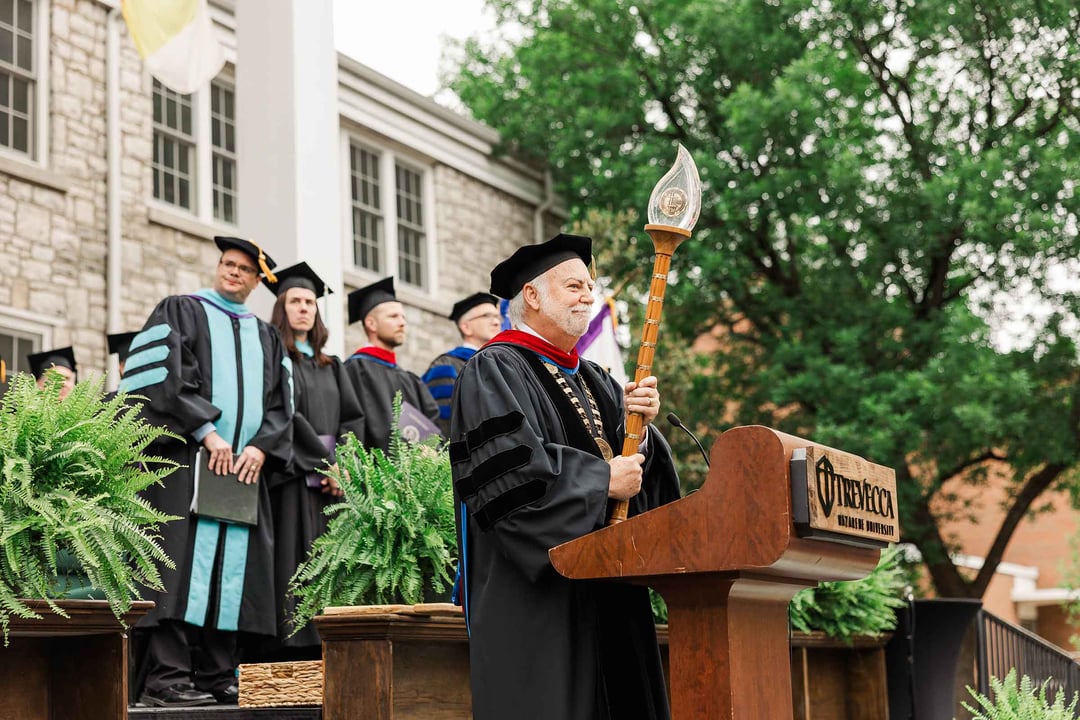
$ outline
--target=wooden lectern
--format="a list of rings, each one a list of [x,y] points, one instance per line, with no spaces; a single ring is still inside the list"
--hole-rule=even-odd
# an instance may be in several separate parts
[[[677,501],[552,549],[549,554],[556,570],[572,579],[620,579],[655,588],[668,605],[671,706],[673,720],[790,720],[793,716],[789,639],[788,605],[794,594],[823,580],[857,580],[876,567],[883,542],[845,536],[842,532],[816,533],[821,538],[800,537],[796,530],[797,506],[793,515],[791,468],[795,450],[838,452],[803,439],[758,426],[734,428],[718,438],[710,453],[711,469],[703,488]],[[845,495],[838,500],[819,490],[833,516],[844,505]],[[826,477],[835,484],[852,480],[834,472]],[[859,482],[849,483],[848,491],[859,492]],[[890,501],[895,503],[895,479]],[[852,506],[854,494],[845,496]]]

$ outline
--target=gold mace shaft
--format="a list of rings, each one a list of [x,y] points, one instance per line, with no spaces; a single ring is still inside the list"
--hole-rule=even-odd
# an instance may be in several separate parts
[[[658,337],[671,257],[682,242],[691,236],[691,232],[675,226],[648,224],[644,228],[653,241],[655,254],[652,276],[634,379],[635,384],[651,374]],[[643,426],[643,415],[638,412],[627,412],[624,441],[621,455],[625,457],[637,454]],[[626,519],[629,505],[628,501],[615,501],[608,525],[616,525]]]

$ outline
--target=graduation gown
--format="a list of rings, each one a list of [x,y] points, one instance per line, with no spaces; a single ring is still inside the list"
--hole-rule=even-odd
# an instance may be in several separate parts
[[[300,360],[293,359],[293,395],[294,401],[292,459],[285,470],[271,474],[268,481],[275,533],[274,546],[274,587],[278,604],[278,639],[282,645],[293,647],[318,646],[321,641],[314,625],[310,623],[290,638],[294,626],[289,622],[297,601],[288,591],[289,581],[302,561],[307,559],[312,543],[326,528],[328,520],[322,511],[341,499],[307,486],[306,475],[327,468],[330,455],[321,436],[334,436],[335,444],[349,431],[362,438],[364,423],[361,408],[340,359],[332,356],[330,365],[321,365],[312,357],[302,353]]]
[[[277,329],[258,319],[244,305],[230,302],[212,290],[202,290],[193,295],[167,297],[153,310],[143,329],[132,342],[120,390],[147,397],[142,413],[146,420],[166,427],[182,439],[164,439],[151,450],[181,464],[162,484],[149,487],[143,494],[158,509],[181,518],[162,527],[163,548],[176,565],[174,570],[162,568],[165,593],[146,591],[145,596],[157,605],[139,624],[149,628],[166,619],[229,631],[275,634],[276,610],[273,594],[273,530],[266,474],[288,461],[292,427],[291,420],[290,366]],[[207,431],[215,430],[239,453],[247,444],[261,449],[267,457],[259,483],[258,525],[253,528],[190,515],[196,454]]]
[[[457,504],[464,607],[469,628],[473,708],[475,720],[500,720],[511,717],[550,720],[664,719],[670,715],[647,589],[614,582],[570,580],[559,575],[549,563],[548,549],[603,527],[608,513],[609,469],[581,420],[534,352],[515,345],[496,343],[481,349],[463,368],[454,394],[450,451]],[[649,428],[643,490],[630,501],[630,516],[679,498],[679,488],[668,445],[656,428]],[[595,364],[582,360],[569,385],[586,381],[597,402],[609,446],[620,449],[623,420],[622,388]]]
[[[451,409],[451,403],[455,382],[465,364],[478,350],[465,346],[459,346],[435,358],[421,379],[428,388],[439,409],[439,416],[436,422],[444,437],[449,437]]]
[[[431,420],[435,421],[438,417],[438,407],[424,383],[415,375],[387,359],[394,354],[383,351],[372,353],[373,348],[362,348],[345,361],[345,369],[353,385],[364,415],[364,435],[358,438],[367,449],[379,448],[386,454],[389,450],[389,441],[393,417],[393,400],[396,392],[401,391],[403,401],[410,403]]]

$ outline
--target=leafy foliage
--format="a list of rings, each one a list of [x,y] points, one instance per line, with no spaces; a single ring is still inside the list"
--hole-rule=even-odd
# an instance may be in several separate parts
[[[903,594],[907,579],[900,562],[903,550],[896,546],[883,550],[878,566],[865,578],[849,582],[821,582],[817,587],[804,590],[794,596],[789,609],[792,629],[803,632],[821,631],[834,638],[846,640],[858,635],[877,635],[894,629],[896,625],[895,609],[906,604]]]
[[[159,565],[173,567],[154,533],[160,524],[173,518],[154,509],[137,494],[169,473],[175,465],[145,453],[150,443],[168,432],[143,422],[123,394],[104,402],[100,378],[78,382],[65,399],[58,399],[63,379],[53,372],[40,390],[32,376],[15,374],[0,406],[0,621],[6,641],[10,617],[39,618],[23,601],[28,598],[46,599],[55,613],[65,614],[53,601],[63,596],[65,583],[59,582],[58,555],[69,555],[107,600],[118,619],[139,597],[139,585],[161,590]]]
[[[379,449],[366,449],[353,435],[348,435],[337,451],[339,472],[335,477],[344,490],[343,501],[324,510],[331,517],[326,532],[314,541],[308,559],[296,570],[289,589],[299,598],[292,620],[294,627],[302,627],[327,606],[401,602],[416,603],[423,601],[426,582],[434,593],[446,589],[456,552],[456,536],[450,463],[446,450],[438,447],[434,438],[422,443],[407,442],[395,431],[392,435],[389,458]],[[395,428],[400,414],[400,395],[395,401]]]
[[[577,221],[596,209],[617,217],[645,209],[650,190],[670,164],[678,141],[694,154],[706,190],[698,226],[673,259],[657,370],[664,388],[681,388],[677,413],[717,432],[736,424],[766,424],[897,468],[904,539],[918,545],[939,596],[982,596],[1016,526],[1049,488],[1077,489],[1080,448],[1079,293],[1057,281],[1080,255],[1077,143],[1080,139],[1080,8],[1064,0],[1004,0],[995,4],[860,0],[715,0],[489,0],[503,30],[494,40],[474,38],[457,47],[456,68],[444,79],[476,117],[500,131],[507,149],[549,163]],[[973,511],[961,490],[985,486],[990,468],[1012,481],[983,569],[968,577],[950,561],[949,523],[965,521]],[[598,237],[601,250],[616,248],[599,267],[618,284],[637,266],[651,264],[652,246],[645,237],[622,237]],[[689,348],[709,335],[714,342],[696,358],[671,358],[666,348]],[[647,272],[631,281],[626,297],[647,296]],[[1050,310],[1016,301],[1021,294]],[[1026,332],[1006,336],[1010,322]]]
[[[907,585],[908,577],[902,563],[903,552],[897,545],[882,552],[878,566],[864,579],[848,582],[821,582],[817,587],[804,590],[795,595],[789,607],[789,618],[793,630],[803,632],[823,632],[830,637],[845,641],[857,636],[871,636],[890,631],[896,627],[896,616],[894,610],[906,604],[903,594]],[[650,590],[650,598],[654,620],[659,623],[667,623],[668,617],[666,605],[660,595]]]
[[[1036,688],[1031,678],[1024,675],[1017,684],[1016,669],[1011,669],[1003,681],[991,676],[991,697],[986,697],[969,686],[968,691],[976,701],[976,708],[963,701],[962,706],[972,714],[974,720],[1076,720],[1079,697],[1075,693],[1069,706],[1065,705],[1066,700],[1064,691],[1058,691],[1052,703],[1048,698],[1048,688],[1053,683],[1051,679]]]

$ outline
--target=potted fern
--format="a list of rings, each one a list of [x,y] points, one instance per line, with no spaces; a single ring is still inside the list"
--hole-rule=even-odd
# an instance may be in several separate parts
[[[168,432],[143,422],[122,394],[105,401],[100,377],[82,381],[61,401],[61,377],[50,373],[42,389],[30,375],[14,375],[0,405],[0,622],[6,646],[12,619],[39,620],[47,610],[68,618],[69,597],[101,597],[120,624],[139,596],[139,586],[161,588],[158,564],[172,567],[155,534],[158,526],[170,519],[140,498],[137,494],[173,469],[167,462],[147,454],[148,445]]]
[[[905,606],[907,602],[903,595],[908,581],[901,563],[903,552],[897,545],[883,551],[877,567],[868,575],[860,580],[848,582],[821,582],[817,587],[805,589],[794,596],[789,609],[789,615],[793,631],[811,634],[821,634],[846,643],[859,636],[879,636],[892,631],[896,625],[896,609]]]
[[[983,695],[969,686],[968,691],[976,702],[977,708],[963,702],[963,707],[972,714],[974,720],[1074,720],[1077,716],[1077,709],[1080,702],[1080,694],[1074,694],[1070,703],[1066,705],[1067,699],[1064,691],[1058,691],[1053,701],[1048,698],[1049,680],[1037,688],[1031,678],[1025,675],[1017,682],[1016,669],[1011,669],[1003,681],[994,677],[990,678],[991,691],[989,696]]]
[[[345,492],[341,502],[325,509],[330,518],[326,531],[313,544],[307,560],[296,571],[290,587],[298,600],[292,619],[293,627],[302,627],[328,606],[399,603],[412,604],[438,599],[448,591],[456,550],[456,540],[450,462],[447,452],[438,446],[437,437],[418,443],[405,441],[397,430],[392,435],[389,456],[378,449],[367,450],[351,433],[337,449],[338,473],[334,476]],[[395,429],[400,415],[400,402],[395,403]]]

